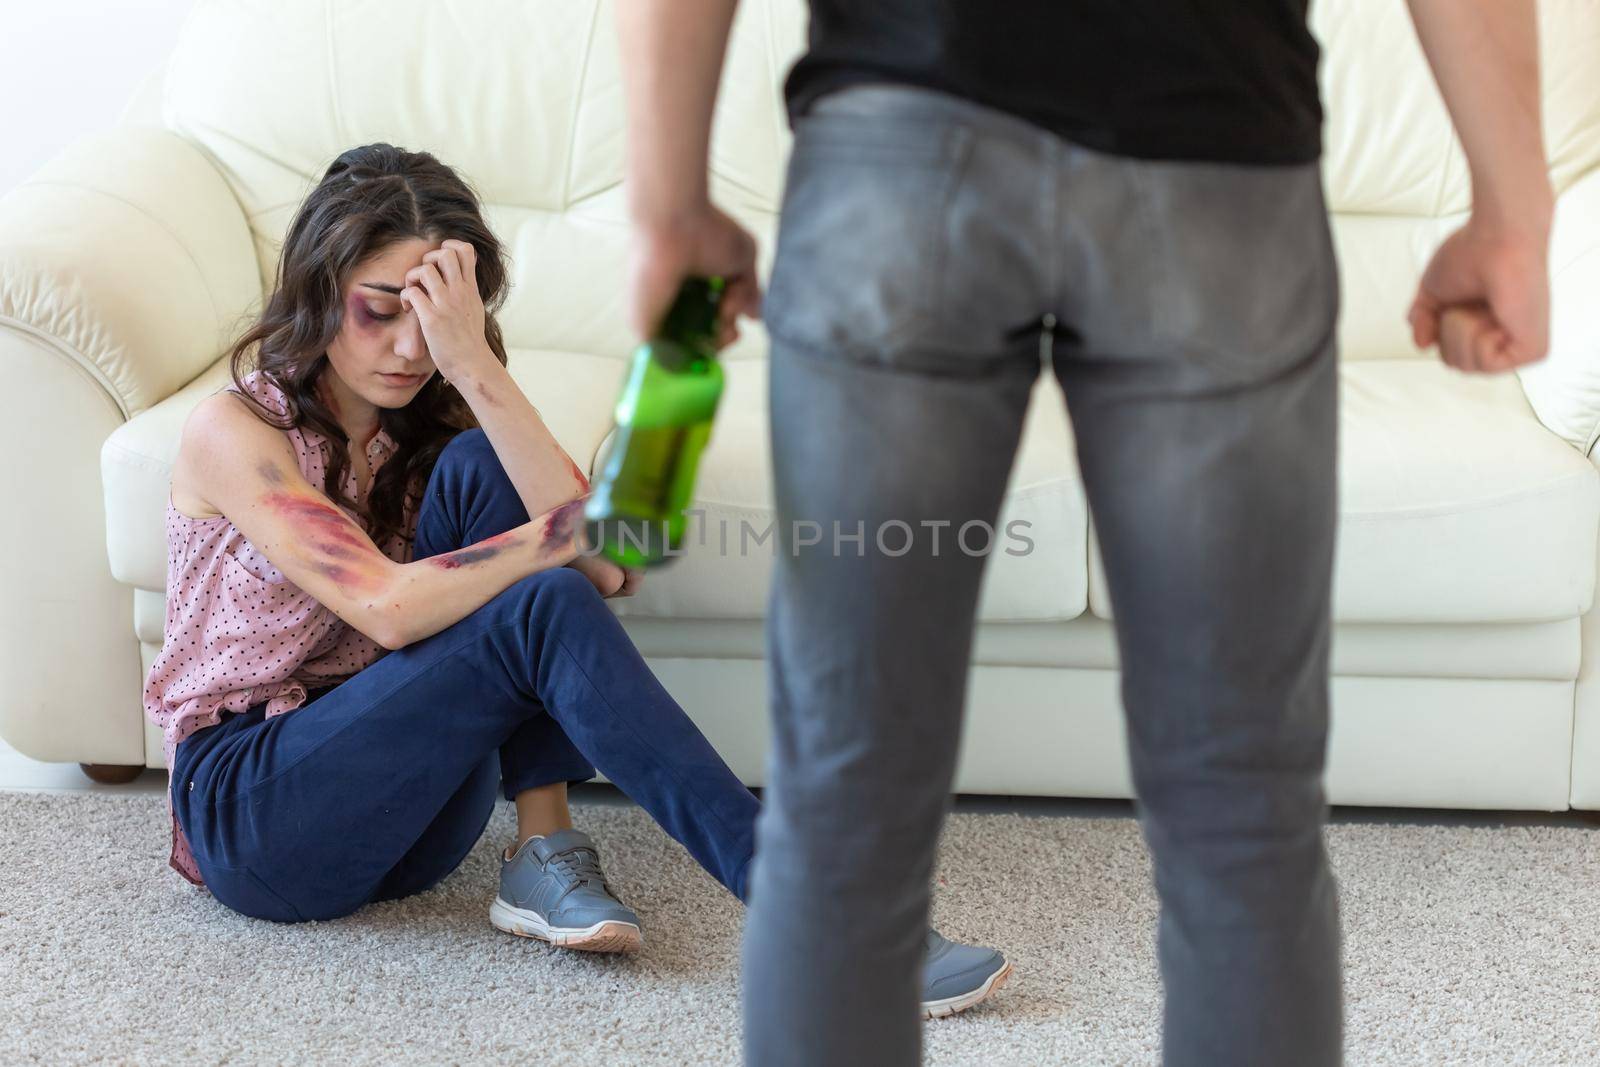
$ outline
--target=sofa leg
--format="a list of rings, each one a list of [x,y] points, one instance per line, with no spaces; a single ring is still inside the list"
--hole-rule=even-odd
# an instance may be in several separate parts
[[[116,785],[129,783],[139,777],[145,767],[141,765],[123,765],[80,763],[80,768],[87,777],[96,783]]]

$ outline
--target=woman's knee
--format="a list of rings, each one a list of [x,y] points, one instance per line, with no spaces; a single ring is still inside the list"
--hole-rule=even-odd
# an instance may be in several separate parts
[[[478,462],[486,455],[494,455],[493,450],[485,432],[481,427],[475,427],[458,433],[448,441],[441,451],[437,463],[442,464],[468,464]]]
[[[483,430],[479,427],[466,430],[454,436],[441,450],[430,475],[428,497],[433,498],[460,492],[467,487],[475,484],[485,471],[503,478],[505,476],[497,455]]]
[[[587,605],[598,604],[604,608],[603,600],[593,583],[581,572],[569,566],[559,566],[536,572],[520,579],[513,588],[520,589],[525,600],[530,608],[578,603]]]
[[[493,603],[496,609],[517,620],[526,620],[536,631],[591,625],[603,615],[608,619],[613,618],[598,590],[582,573],[570,567],[562,566],[545,569],[523,577],[505,590]]]
[[[445,445],[433,467],[417,517],[414,558],[424,558],[463,547],[527,522],[529,518],[516,490],[482,428],[475,428],[459,433]]]

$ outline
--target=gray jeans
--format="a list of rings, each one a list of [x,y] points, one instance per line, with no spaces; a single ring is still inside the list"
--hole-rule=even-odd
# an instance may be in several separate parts
[[[745,1049],[750,1064],[909,1065],[920,1053],[915,987],[935,853],[957,752],[984,556],[931,548],[931,523],[995,522],[1041,358],[1041,330],[1053,334],[1051,367],[1064,389],[1114,610],[1131,763],[1161,904],[1157,951],[1165,987],[1164,1054],[1166,1064],[1330,1064],[1340,1060],[1342,1007],[1336,894],[1322,840],[1336,478],[1338,278],[1317,165],[1270,167],[1134,160],[1082,149],[1012,116],[941,92],[877,84],[835,91],[798,121],[765,317],[772,339],[769,395],[779,539],[767,634],[774,738],[744,945]],[[791,535],[803,521],[867,532],[864,551]],[[919,532],[910,551],[879,551],[871,532],[896,519]],[[1036,906],[1034,885],[996,882],[987,896]]]

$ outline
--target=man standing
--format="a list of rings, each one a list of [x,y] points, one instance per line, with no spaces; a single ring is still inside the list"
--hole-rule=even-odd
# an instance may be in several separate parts
[[[779,539],[767,637],[775,736],[745,944],[745,1050],[751,1064],[912,1064],[920,1051],[915,989],[935,846],[953,774],[983,558],[951,549],[951,532],[974,520],[994,526],[1046,334],[1069,408],[1114,608],[1130,754],[1162,907],[1157,950],[1166,991],[1164,1053],[1167,1064],[1333,1064],[1340,1059],[1342,1024],[1337,903],[1322,841],[1332,565],[1336,519],[1338,281],[1320,182],[1321,112],[1305,0],[1074,0],[981,4],[973,0],[812,0],[810,48],[785,85],[795,137],[765,318],[772,339],[770,401]],[[1410,316],[1415,340],[1463,371],[1500,372],[1543,357],[1547,343],[1547,244],[1553,204],[1540,130],[1533,0],[1410,0],[1412,15],[1472,166],[1474,213],[1427,267]],[[623,0],[618,6],[629,117],[628,195],[635,231],[630,310],[634,330],[648,336],[685,274],[729,276],[726,323],[761,310],[751,238],[709,202],[705,169],[710,117],[735,0]],[[791,544],[795,522],[851,533],[865,526],[865,548]],[[917,531],[909,552],[881,552],[873,532],[893,521]]]

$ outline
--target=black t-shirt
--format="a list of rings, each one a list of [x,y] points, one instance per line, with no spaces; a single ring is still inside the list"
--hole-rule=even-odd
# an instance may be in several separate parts
[[[1022,117],[1087,147],[1109,153],[1146,158],[1277,164],[1307,163],[1320,156],[1322,115],[1317,84],[1318,46],[1307,26],[1307,0],[811,0],[809,50],[790,72],[784,87],[791,120],[820,95],[847,84],[870,81],[906,83],[944,90]]]

